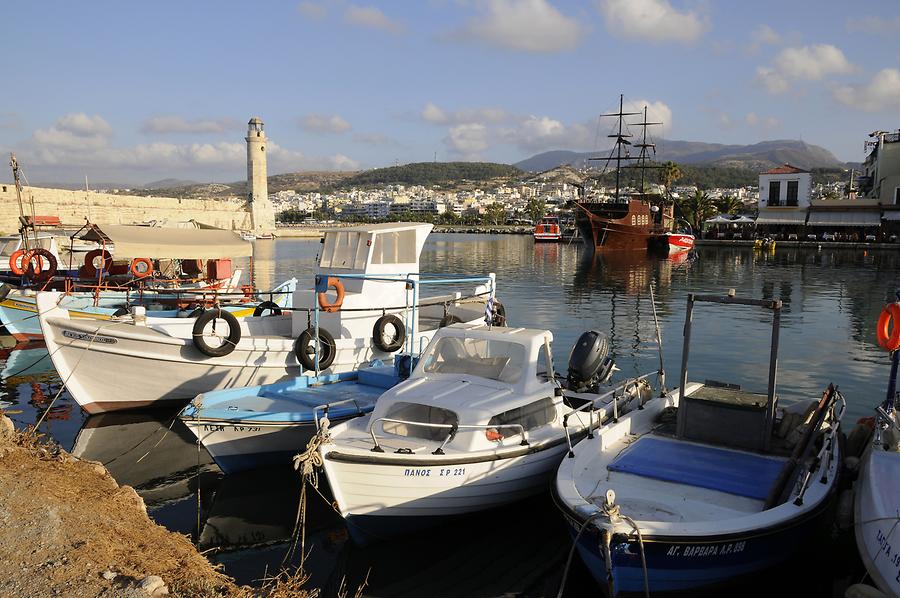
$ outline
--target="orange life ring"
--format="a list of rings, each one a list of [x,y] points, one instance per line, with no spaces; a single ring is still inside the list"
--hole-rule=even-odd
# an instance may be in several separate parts
[[[27,253],[23,260],[25,267],[25,275],[38,282],[42,282],[51,279],[57,273],[58,265],[56,258],[50,250],[43,248],[37,248]],[[48,265],[45,270],[44,266],[45,259]]]
[[[153,275],[154,269],[152,261],[147,258],[135,258],[131,263],[130,270],[135,278],[144,278]]]
[[[11,254],[9,262],[10,269],[15,275],[20,276],[24,274],[24,267],[28,265],[23,259],[26,252],[25,249],[19,249]]]
[[[337,294],[335,301],[331,303],[329,303],[325,292],[318,293],[318,305],[326,312],[332,313],[340,310],[345,294],[345,289],[343,284],[338,277],[328,277],[327,282],[327,286],[330,288],[334,288]]]
[[[900,304],[896,303],[886,304],[883,309],[877,323],[876,329],[878,344],[883,348],[889,351],[896,351],[900,346]],[[893,320],[893,328],[891,326]]]
[[[101,270],[108,271],[112,265],[113,259],[111,254],[107,251],[103,249],[95,249],[85,254],[84,269],[84,276],[88,278],[92,278],[96,276],[98,271],[97,267],[94,263],[95,259],[102,256],[103,260]]]

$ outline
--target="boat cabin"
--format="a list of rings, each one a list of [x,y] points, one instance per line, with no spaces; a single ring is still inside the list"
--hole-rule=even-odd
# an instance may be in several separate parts
[[[523,328],[505,328],[456,324],[439,330],[420,358],[409,379],[380,397],[370,419],[369,430],[393,446],[399,442],[414,452],[421,448],[442,448],[461,452],[496,448],[498,444],[520,444],[525,434],[557,421],[557,400],[547,367],[552,361],[549,347],[553,336],[549,331]]]

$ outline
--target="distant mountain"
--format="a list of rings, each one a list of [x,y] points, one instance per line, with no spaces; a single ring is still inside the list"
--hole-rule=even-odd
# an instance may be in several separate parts
[[[731,145],[673,140],[658,140],[654,161],[673,161],[680,164],[706,165],[730,167],[742,167],[758,171],[786,163],[805,169],[820,168],[843,168],[848,167],[825,148],[796,140],[782,140],[766,141],[751,145]],[[606,158],[611,153],[609,149],[601,151],[577,152],[560,150],[544,152],[513,165],[525,171],[540,172],[565,164],[580,168],[590,165],[604,165],[604,160],[588,162],[588,158]]]
[[[339,182],[338,187],[342,188],[379,186],[387,184],[421,185],[428,186],[449,184],[455,186],[461,183],[472,182],[484,182],[500,179],[516,178],[522,174],[519,168],[505,164],[481,162],[422,162],[369,170],[360,172]]]
[[[164,179],[148,183],[142,186],[145,189],[150,189],[154,190],[159,189],[165,189],[183,187],[191,186],[201,184],[195,181],[170,178]]]

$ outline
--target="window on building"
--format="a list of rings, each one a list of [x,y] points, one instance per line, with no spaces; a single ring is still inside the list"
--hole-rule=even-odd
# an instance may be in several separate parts
[[[771,181],[769,185],[769,192],[767,206],[780,206],[780,181]]]
[[[894,199],[894,204],[896,205],[900,205],[900,187],[896,187],[898,188],[895,188]]]
[[[788,181],[787,186],[786,205],[791,206],[798,206],[798,188],[799,184],[798,181]]]

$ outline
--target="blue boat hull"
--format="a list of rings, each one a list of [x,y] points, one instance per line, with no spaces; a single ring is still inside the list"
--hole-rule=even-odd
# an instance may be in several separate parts
[[[671,538],[644,536],[643,547],[647,563],[647,576],[651,595],[686,593],[711,590],[733,586],[759,573],[776,567],[799,555],[827,532],[828,515],[834,502],[832,493],[828,500],[806,517],[772,528],[757,530],[750,533],[713,537],[683,537]],[[591,574],[600,585],[608,589],[610,596],[644,596],[644,574],[641,557],[641,548],[636,538],[628,539],[616,535],[612,542],[612,575],[610,580],[599,530],[594,528],[582,534],[577,545],[577,551]],[[583,523],[582,519],[566,512],[566,520],[573,538],[577,535]]]

